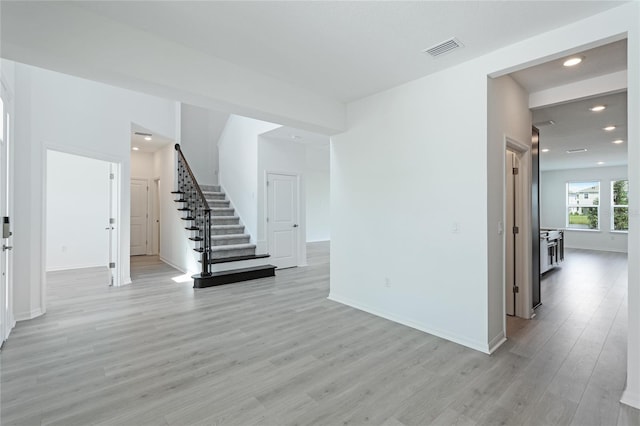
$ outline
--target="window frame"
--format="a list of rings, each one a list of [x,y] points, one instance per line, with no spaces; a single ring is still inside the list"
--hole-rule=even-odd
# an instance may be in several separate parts
[[[583,180],[567,181],[565,187],[565,221],[567,230],[576,231],[599,232],[601,231],[601,206],[602,184],[601,180],[597,179],[590,180],[590,179]],[[570,225],[570,208],[596,208],[597,214],[597,228],[578,228]],[[571,184],[585,184],[588,183],[592,183],[597,184],[598,190],[598,197],[597,195],[598,204],[593,204],[593,201],[590,197],[585,200],[578,195],[576,197],[575,204],[570,204],[569,199],[569,189]],[[586,200],[590,204],[583,204]]]
[[[628,216],[628,212],[629,204],[614,204],[614,186],[615,182],[621,181],[625,181],[627,184],[627,197],[629,193],[628,189],[629,187],[629,182],[628,178],[623,178],[619,179],[612,179],[610,182],[610,205],[611,209],[610,226],[610,232],[615,233],[623,233],[628,234],[628,228],[625,230],[615,230],[615,207],[626,207]]]

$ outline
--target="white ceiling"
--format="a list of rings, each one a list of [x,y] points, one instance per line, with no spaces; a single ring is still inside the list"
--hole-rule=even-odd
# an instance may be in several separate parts
[[[286,126],[282,126],[268,132],[263,133],[261,136],[276,140],[299,143],[305,145],[310,145],[315,147],[328,149],[330,144],[330,138],[327,136],[302,130]]]
[[[285,2],[261,1],[252,2],[232,1],[187,2],[181,1],[79,1],[55,3],[56,7],[75,6],[207,54],[343,102],[363,97],[482,55],[501,47],[617,6],[625,2],[611,1],[444,1],[404,2],[347,1]],[[457,37],[466,47],[435,59],[420,52],[451,37]],[[76,49],[94,49],[92,43],[76,44]],[[93,35],[86,33],[87,40],[91,40]],[[144,60],[144,52],[140,52],[140,60]]]
[[[136,152],[142,152],[153,153],[169,144],[175,143],[173,140],[136,124],[132,124],[131,131],[131,143],[132,151],[134,147],[140,148]],[[151,134],[152,141],[145,140],[143,135],[135,135],[136,132]]]
[[[554,120],[556,124],[548,126],[540,126],[540,148],[548,148],[550,152],[540,153],[540,170],[550,170],[627,165],[627,96],[626,92],[585,99],[540,109],[533,111],[533,122],[537,123],[549,120]],[[606,110],[599,112],[591,112],[589,108],[598,104],[607,105]],[[567,154],[566,150],[586,148],[587,152]],[[616,130],[608,132],[602,129],[609,125],[616,125]],[[625,140],[623,144],[617,145],[611,142],[617,139]],[[602,165],[597,164],[604,161]]]
[[[563,63],[566,57],[553,61],[548,62],[510,74],[516,81],[530,93],[564,85],[570,83],[620,71],[627,69],[627,39],[619,41],[590,49],[568,57],[580,56],[584,58],[582,63],[573,67],[564,67]]]

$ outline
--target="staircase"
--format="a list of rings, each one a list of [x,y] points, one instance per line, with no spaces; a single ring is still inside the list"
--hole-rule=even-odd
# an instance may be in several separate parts
[[[177,195],[178,210],[184,215],[180,218],[187,224],[185,228],[190,234],[189,239],[195,244],[194,251],[200,254],[201,273],[193,276],[195,289],[261,278],[275,275],[275,266],[266,264],[265,259],[270,256],[266,254],[256,255],[256,245],[250,242],[250,235],[244,233],[244,228],[229,201],[218,185],[199,185],[196,180],[178,144],[175,147],[178,152],[178,190],[171,192]]]

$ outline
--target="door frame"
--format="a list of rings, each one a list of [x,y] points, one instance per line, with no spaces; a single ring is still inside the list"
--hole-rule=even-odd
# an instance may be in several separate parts
[[[516,190],[516,203],[520,207],[517,213],[517,222],[520,223],[519,230],[520,239],[516,241],[516,273],[518,280],[519,291],[515,306],[515,316],[527,319],[532,319],[535,315],[532,305],[532,285],[531,281],[532,273],[531,257],[532,253],[531,231],[532,227],[531,206],[531,176],[532,170],[531,145],[527,144],[505,135],[503,139],[503,153],[508,150],[515,153],[520,164],[519,177]],[[503,234],[503,281],[502,285],[503,293],[503,310],[504,330],[506,330],[506,264],[507,260],[506,239],[512,235],[507,229]],[[506,202],[507,198],[506,189],[507,172],[506,167],[506,156],[503,154],[503,214],[503,218],[507,217]]]
[[[48,168],[47,153],[49,150],[93,159],[107,162],[113,165],[115,183],[113,186],[115,193],[111,196],[116,205],[115,212],[115,232],[113,232],[113,243],[117,252],[116,265],[114,273],[114,279],[113,286],[122,286],[125,282],[122,275],[124,258],[121,245],[123,240],[122,217],[123,214],[122,209],[122,162],[115,157],[109,155],[105,155],[91,151],[78,148],[73,148],[45,142],[43,145],[42,158],[42,204],[44,207],[41,226],[42,231],[41,235],[41,239],[43,243],[41,247],[42,271],[41,280],[42,284],[41,299],[42,313],[46,313],[47,289],[46,269],[47,227],[47,216],[46,212],[47,200],[47,180]]]
[[[305,266],[306,264],[304,254],[307,252],[302,249],[304,245],[301,240],[306,233],[306,224],[301,221],[301,214],[302,198],[301,183],[302,177],[301,173],[288,171],[272,170],[265,170],[264,179],[264,214],[265,238],[268,252],[271,252],[271,248],[270,225],[268,221],[269,191],[268,185],[269,175],[281,175],[294,177],[296,180],[297,210],[296,215],[296,222],[299,224],[298,229],[298,234],[295,242],[296,262],[296,266]]]
[[[3,75],[0,72],[0,95],[3,105],[3,112],[1,117],[3,132],[8,136],[0,135],[2,142],[0,146],[2,163],[7,165],[6,171],[3,167],[0,171],[6,177],[2,183],[5,188],[5,203],[0,203],[4,208],[0,210],[0,219],[4,214],[4,209],[11,221],[10,230],[14,229],[12,225],[15,217],[13,208],[14,188],[13,169],[14,171],[13,140],[13,95]],[[2,291],[0,298],[0,313],[2,317],[0,333],[0,348],[9,336],[16,322],[13,310],[13,295],[14,291],[13,280],[13,251],[9,250],[0,252],[5,262],[5,278],[1,277],[0,291]],[[5,239],[1,237],[2,245],[13,246],[13,237]]]

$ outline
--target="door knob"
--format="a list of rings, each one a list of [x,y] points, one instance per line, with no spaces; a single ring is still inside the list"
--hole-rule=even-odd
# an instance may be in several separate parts
[[[293,227],[296,228],[298,227],[298,224],[294,224]]]
[[[2,251],[12,250],[14,248],[11,246],[7,246],[3,244],[2,249]]]

